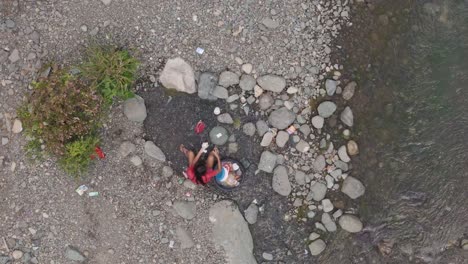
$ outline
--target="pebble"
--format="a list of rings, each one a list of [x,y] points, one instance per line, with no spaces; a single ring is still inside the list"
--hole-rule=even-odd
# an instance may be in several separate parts
[[[146,141],[144,147],[145,153],[149,156],[162,162],[164,162],[166,161],[166,157],[165,155],[160,148],[155,145],[154,142],[150,141]]]
[[[325,178],[327,184],[327,188],[331,189],[334,185],[334,180],[332,176],[328,175],[326,175]]]
[[[239,147],[238,143],[229,143],[228,148],[228,153],[233,154],[238,152],[239,148]]]
[[[189,220],[194,218],[196,214],[196,206],[195,202],[185,201],[178,200],[173,203],[173,207],[178,215],[185,219]]]
[[[279,131],[276,137],[276,143],[278,147],[283,148],[289,140],[289,134],[287,132],[283,131]]]
[[[198,84],[198,94],[199,98],[204,99],[202,100],[216,101],[217,97],[212,94],[213,90],[215,90],[217,86],[218,78],[216,74],[209,72],[204,72],[200,74]]]
[[[256,123],[256,127],[258,135],[261,137],[269,130],[268,124],[264,121],[262,120],[258,120]]]
[[[2,137],[1,144],[2,142],[2,146],[4,146],[8,144],[9,143],[9,139],[6,137]]]
[[[263,25],[269,29],[275,29],[279,26],[279,22],[276,21],[270,18],[265,18],[261,21]]]
[[[197,188],[197,185],[190,180],[186,179],[183,184],[184,187],[189,189],[194,190]]]
[[[359,149],[357,143],[353,140],[351,140],[347,142],[347,151],[349,155],[353,156],[358,154],[359,153]]]
[[[337,89],[337,81],[329,79],[327,79],[325,83],[325,87],[328,95],[331,96],[333,96],[335,93]]]
[[[219,77],[219,85],[224,86],[222,87],[227,87],[239,84],[239,77],[236,73],[229,71],[225,71],[221,73]]]
[[[326,118],[330,117],[335,112],[337,108],[336,104],[330,101],[325,101],[320,104],[317,109],[318,113],[321,117]]]
[[[88,28],[86,25],[83,25],[79,28],[82,30],[80,31],[87,32]]]
[[[131,163],[135,166],[139,166],[142,165],[143,161],[142,160],[139,156],[134,156],[130,158]]]
[[[254,136],[255,132],[256,132],[256,128],[255,124],[251,123],[247,123],[243,125],[243,130],[244,134],[248,135],[249,136]]]
[[[309,236],[309,240],[312,241],[313,241],[319,238],[320,236],[320,235],[314,232],[312,232]]]
[[[12,131],[13,133],[17,134],[22,132],[23,130],[22,122],[18,119],[15,119],[13,124]]]
[[[283,196],[287,196],[291,193],[292,189],[291,185],[289,181],[287,168],[281,165],[277,167],[276,167],[274,171],[272,182],[272,187],[274,191]]]
[[[299,129],[299,131],[303,133],[305,137],[309,136],[310,132],[311,134],[311,129],[309,125],[306,124],[302,125]]]
[[[353,117],[353,113],[350,107],[348,105],[342,112],[340,116],[341,121],[346,125],[350,127],[354,126],[353,125],[353,121],[354,119]]]
[[[259,98],[259,100],[258,104],[261,110],[266,110],[270,108],[273,105],[274,101],[273,97],[268,93],[264,94],[262,94]]]
[[[353,96],[355,92],[356,86],[357,88],[357,83],[353,81],[353,82],[348,83],[343,90],[342,95],[343,99],[346,100],[350,100]]]
[[[274,168],[275,168],[277,159],[277,155],[272,153],[269,151],[264,151],[261,155],[261,157],[258,165],[258,169],[268,173],[272,173]]]
[[[255,224],[257,221],[259,210],[258,206],[256,204],[252,203],[251,203],[248,208],[244,211],[245,218],[248,223],[251,224]]]
[[[242,71],[247,74],[251,74],[251,73],[253,69],[253,65],[249,63],[246,63],[242,65],[241,68]]]
[[[211,93],[214,96],[220,99],[227,99],[229,96],[228,91],[227,89],[219,85],[215,87]]]
[[[305,141],[301,139],[296,145],[296,149],[300,152],[305,153],[309,151],[310,149],[310,144]]]
[[[298,88],[293,86],[292,86],[288,88],[287,91],[288,94],[294,94],[298,92]]]
[[[239,99],[239,95],[238,94],[234,94],[230,96],[226,99],[227,104],[228,103],[231,103],[238,100]]]
[[[176,229],[176,233],[175,231],[178,240],[180,243],[181,248],[184,249],[192,248],[195,244],[191,235],[187,230],[180,226],[177,226]]]
[[[341,191],[347,195],[352,199],[356,199],[363,195],[365,192],[365,188],[363,184],[357,179],[351,176],[347,176],[342,185]]]
[[[320,182],[317,182],[310,187],[310,191],[311,197],[313,200],[318,202],[323,200],[325,198],[327,191],[327,186],[324,184]]]
[[[9,58],[10,62],[13,63],[17,62],[20,58],[20,55],[18,49],[14,49],[11,53],[8,58]]]
[[[315,128],[319,129],[323,128],[324,124],[324,118],[322,116],[316,115],[318,116],[314,116],[311,120],[312,124]]]
[[[225,124],[233,124],[234,122],[234,121],[230,114],[228,113],[224,113],[217,116],[218,123],[219,122]]]
[[[314,211],[310,211],[307,213],[307,217],[310,219],[314,218],[316,214]]]
[[[347,152],[346,146],[342,145],[344,146],[341,146],[338,150],[338,155],[339,157],[342,161],[347,163],[351,161],[351,160]]]
[[[325,168],[326,164],[325,157],[322,155],[320,155],[316,157],[313,163],[313,168],[318,172],[320,172]]]
[[[70,260],[75,261],[82,262],[86,260],[86,257],[77,249],[71,246],[67,246],[66,250],[65,251],[65,257]]]
[[[363,227],[363,225],[359,218],[353,215],[345,214],[340,217],[338,222],[341,228],[346,231],[352,233],[356,233],[361,231]]]
[[[295,174],[295,180],[297,184],[301,185],[305,185],[306,183],[306,174],[302,171],[297,170]]]
[[[286,86],[286,81],[283,77],[275,75],[265,75],[258,78],[257,77],[257,82],[261,88],[265,90],[270,91],[277,93],[281,93]]]
[[[273,139],[273,134],[272,132],[268,132],[266,133],[265,133],[260,144],[262,147],[266,147],[270,145]]]
[[[127,156],[131,153],[135,152],[136,150],[136,145],[128,141],[123,141],[119,148],[119,152],[122,157],[126,157]]]
[[[19,250],[14,250],[12,253],[12,255],[13,259],[17,260],[22,258],[23,256],[23,252]]]
[[[264,91],[260,86],[256,85],[254,88],[254,95],[257,99],[260,95],[262,95]]]
[[[273,259],[273,255],[269,253],[264,252],[262,255],[263,259],[267,260],[268,261],[272,261]]]
[[[138,122],[142,122],[146,119],[147,115],[146,107],[145,104],[144,99],[137,95],[133,98],[132,98],[125,100],[123,108],[125,116],[131,121]]]
[[[107,6],[111,4],[112,0],[101,0],[102,3]]]
[[[268,118],[269,123],[274,127],[280,129],[280,130],[288,128],[294,121],[296,119],[296,115],[285,107],[276,110],[271,113],[270,114]]]
[[[164,166],[162,169],[162,173],[161,171],[162,177],[167,178],[171,177],[174,173],[174,170],[169,166]]]
[[[323,240],[319,239],[316,240],[309,244],[309,249],[311,253],[311,255],[316,256],[320,254],[325,250],[326,246],[325,242]]]
[[[327,213],[327,212],[331,212],[334,208],[333,204],[332,203],[329,199],[323,199],[322,202],[323,211]]]
[[[239,84],[240,88],[245,91],[249,91],[253,90],[256,84],[256,80],[251,75],[243,74],[241,77]]]
[[[324,225],[327,230],[327,231],[331,232],[335,232],[337,229],[337,227],[335,223],[332,219],[330,215],[327,213],[323,213],[322,216],[321,221]]]

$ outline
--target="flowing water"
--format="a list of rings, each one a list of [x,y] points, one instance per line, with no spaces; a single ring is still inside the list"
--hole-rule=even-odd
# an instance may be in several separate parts
[[[359,212],[366,225],[365,231],[357,235],[338,234],[330,243],[327,251],[319,263],[468,263],[468,251],[461,249],[461,242],[468,234],[468,1],[458,0],[423,1],[411,0],[390,0],[386,1],[371,1],[357,9],[353,27],[345,33],[345,37],[340,41],[344,51],[339,60],[345,56],[345,68],[350,69],[348,79],[358,80],[359,89],[351,104],[358,122],[356,126],[361,152],[354,164],[354,174],[364,182],[367,188],[365,197],[358,201]]]

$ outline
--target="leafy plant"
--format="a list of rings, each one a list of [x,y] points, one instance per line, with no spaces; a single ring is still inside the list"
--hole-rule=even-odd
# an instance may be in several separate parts
[[[99,92],[104,98],[107,103],[111,103],[115,97],[123,99],[127,99],[135,96],[131,90],[131,86],[135,80],[137,70],[140,62],[132,56],[128,51],[119,49],[112,47],[96,46],[88,49],[88,57],[85,63],[82,64],[80,68],[83,77],[91,81],[91,83]]]
[[[65,145],[66,150],[63,156],[59,161],[63,169],[69,174],[74,176],[78,176],[86,172],[89,166],[93,159],[96,148],[99,143],[99,138],[93,135],[89,135],[91,136],[82,137],[76,140]]]
[[[69,74],[63,70],[55,69],[48,78],[42,78],[33,83],[34,89],[33,93],[29,97],[27,103],[19,109],[18,114],[23,123],[26,133],[34,140],[32,146],[37,148],[37,140],[42,140],[46,147],[46,151],[56,155],[60,156],[65,154],[65,145],[81,137],[89,135],[96,130],[101,113],[102,97],[91,87],[75,76]]]

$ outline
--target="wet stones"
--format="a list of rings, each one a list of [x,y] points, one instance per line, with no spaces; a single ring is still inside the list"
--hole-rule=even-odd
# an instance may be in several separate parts
[[[325,101],[320,104],[317,109],[319,115],[324,118],[327,118],[333,115],[337,108],[336,104],[330,101]]]
[[[353,113],[350,107],[348,105],[342,112],[340,116],[341,121],[346,125],[350,127],[352,127],[354,122],[353,122],[354,120]]]
[[[327,79],[325,83],[325,86],[327,94],[330,96],[334,95],[337,89],[337,81],[329,79]]]
[[[343,90],[342,95],[343,99],[346,100],[350,100],[353,96],[355,92],[356,86],[357,88],[357,83],[353,81],[349,83],[348,83]]]
[[[351,160],[347,152],[346,146],[342,145],[344,146],[341,146],[338,150],[338,155],[339,157],[342,161],[347,163],[351,161]]]
[[[197,91],[195,82],[195,78],[193,70],[191,66],[182,59],[183,58],[178,57],[178,58],[168,60],[162,72],[160,77],[160,81],[164,87],[191,94],[195,93]]]
[[[358,180],[352,176],[348,176],[344,181],[342,186],[341,191],[347,195],[352,199],[356,199],[361,196],[365,193],[365,188],[363,184]]]
[[[264,151],[261,155],[260,161],[258,167],[258,169],[268,173],[272,173],[276,165],[277,157],[277,155],[272,153],[269,151]]]
[[[327,186],[324,184],[320,182],[317,182],[310,187],[310,193],[313,200],[318,202],[324,199],[327,191]]]
[[[212,143],[216,145],[223,145],[228,141],[229,137],[228,131],[223,127],[219,126],[216,126],[210,131],[209,136]]]
[[[359,218],[353,215],[345,214],[340,217],[338,222],[341,228],[346,231],[352,233],[356,233],[361,231],[363,227],[363,225]]]
[[[283,166],[278,166],[274,171],[272,182],[272,186],[274,191],[283,196],[288,196],[291,192],[292,188],[288,178],[288,175],[287,168]]]
[[[320,254],[325,250],[326,246],[325,242],[323,240],[319,239],[316,240],[309,244],[309,249],[311,253],[311,255],[316,256]]]
[[[131,121],[136,122],[142,122],[146,119],[147,115],[146,107],[145,104],[144,99],[137,95],[133,98],[132,98],[125,100],[123,108],[125,116]]]
[[[253,90],[256,84],[256,80],[252,76],[245,74],[243,76],[242,74],[239,84],[240,88],[245,91],[249,91]]]
[[[258,78],[257,77],[257,82],[261,88],[265,90],[270,91],[277,93],[281,93],[286,86],[286,81],[283,77],[275,75],[265,75]]]
[[[269,116],[268,120],[271,125],[276,128],[281,129],[285,129],[295,121],[296,115],[285,107],[276,110],[272,112]]]

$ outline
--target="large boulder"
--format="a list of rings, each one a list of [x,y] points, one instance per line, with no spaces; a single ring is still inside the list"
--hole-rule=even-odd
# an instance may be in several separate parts
[[[257,263],[253,255],[253,240],[247,223],[235,204],[232,201],[224,200],[217,203],[210,208],[209,217],[210,222],[213,224],[212,229],[213,240],[214,244],[222,246],[227,256],[227,263],[232,264],[255,264]]]
[[[195,93],[197,91],[195,82],[195,78],[193,70],[191,66],[179,57],[174,59],[169,59],[166,64],[160,77],[160,81],[164,87],[191,94]]]
[[[293,123],[296,118],[296,115],[285,107],[276,110],[272,112],[269,116],[268,120],[271,125],[276,128],[281,129],[279,130],[285,129]]]
[[[261,88],[265,90],[270,91],[277,93],[281,93],[284,89],[286,86],[286,81],[283,77],[275,75],[265,75],[258,78],[257,77],[257,82]]]
[[[275,168],[272,180],[272,186],[274,191],[283,196],[288,196],[291,192],[292,188],[288,177],[288,172],[286,167],[282,166],[277,166],[279,167]]]

